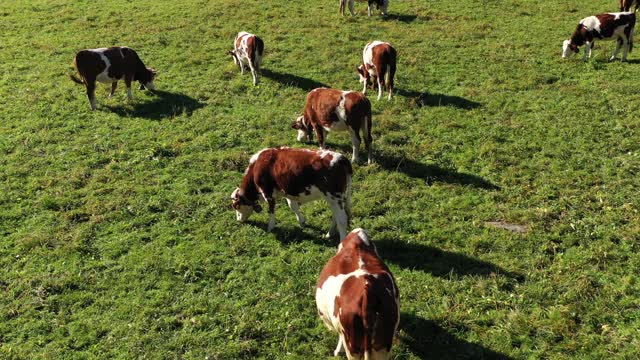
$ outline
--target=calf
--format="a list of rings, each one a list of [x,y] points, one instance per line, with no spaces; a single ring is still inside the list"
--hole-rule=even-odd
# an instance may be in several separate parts
[[[234,50],[229,51],[228,54],[232,56],[234,63],[239,66],[242,74],[244,74],[245,64],[250,68],[253,78],[254,85],[257,85],[259,81],[258,77],[264,49],[264,44],[262,40],[255,35],[244,32],[237,33],[234,43]]]
[[[318,280],[315,298],[319,316],[330,330],[338,332],[338,344],[334,352],[334,357],[345,349],[348,359],[389,359],[394,335],[399,323],[399,292],[392,274],[377,254],[375,246],[362,229],[355,229],[344,238],[339,245],[337,254],[325,265]]]
[[[383,16],[387,16],[388,2],[390,0],[368,0],[368,15],[371,16],[373,15],[373,6],[380,10]],[[348,1],[349,10],[352,16],[355,16],[354,9],[354,0],[340,0],[340,12],[343,17],[344,13]]]
[[[634,12],[637,12],[639,5],[640,7],[640,2],[637,0],[619,0],[619,4],[620,12],[628,12],[630,9],[632,4],[635,2],[635,7]]]
[[[298,141],[311,140],[315,131],[321,148],[325,148],[325,137],[327,131],[349,131],[352,141],[352,162],[357,162],[360,143],[361,143],[360,131],[361,129],[368,155],[368,163],[372,162],[371,135],[371,103],[362,93],[324,88],[313,89],[308,95],[303,113],[291,126],[298,131]]]
[[[264,149],[252,156],[243,178],[240,186],[231,194],[232,206],[236,211],[237,220],[244,223],[254,211],[261,212],[261,207],[257,202],[262,199],[268,203],[270,218],[268,228],[270,232],[275,226],[275,204],[277,198],[284,197],[295,214],[300,225],[304,225],[305,219],[298,209],[302,204],[323,198],[329,203],[333,216],[333,223],[327,235],[328,238],[334,236],[337,230],[341,238],[345,236],[350,218],[351,196],[351,181],[353,170],[350,162],[340,154],[332,151],[322,150],[299,149],[283,147]]]
[[[590,57],[593,46],[596,39],[609,40],[617,40],[617,46],[609,61],[615,60],[620,49],[624,44],[624,50],[621,61],[626,61],[628,52],[631,52],[633,48],[633,34],[636,20],[635,13],[629,12],[622,12],[620,13],[608,13],[592,16],[582,19],[571,37],[563,42],[563,49],[562,58],[568,58],[574,53],[579,53],[579,46],[585,44],[585,49],[583,59],[585,62]]]
[[[109,98],[114,95],[117,85],[117,81],[124,78],[128,99],[132,98],[131,85],[132,81],[140,81],[140,90],[147,88],[155,91],[155,86],[153,82],[156,74],[155,70],[146,67],[135,51],[127,47],[113,47],[109,48],[104,48],[83,50],[77,53],[74,59],[74,66],[80,76],[80,78],[70,74],[70,78],[76,83],[85,85],[90,104],[92,110],[96,110],[95,91],[95,84],[96,80],[103,83],[111,83],[111,92]]]
[[[367,44],[364,49],[362,63],[357,69],[360,78],[360,82],[364,83],[363,93],[366,94],[366,90],[370,79],[373,86],[377,81],[378,91],[378,100],[382,98],[383,85],[389,91],[388,100],[391,100],[394,86],[394,80],[396,69],[397,52],[389,43],[378,41],[374,41]]]

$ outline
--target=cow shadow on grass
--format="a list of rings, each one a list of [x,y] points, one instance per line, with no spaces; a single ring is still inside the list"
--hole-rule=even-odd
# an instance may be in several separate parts
[[[153,97],[150,101],[139,102],[142,100],[135,100],[131,107],[123,105],[117,106],[106,105],[105,107],[122,117],[140,117],[155,120],[159,120],[184,114],[190,116],[196,110],[205,106],[205,103],[198,101],[198,100],[184,94],[158,90],[152,91],[149,90]]]
[[[424,319],[414,314],[402,312],[400,320],[400,327],[401,332],[399,336],[400,340],[410,349],[412,353],[425,360],[437,359],[452,360],[464,359],[491,360],[495,359],[500,360],[510,360],[512,358],[479,345],[462,340],[449,333],[435,322]]]
[[[316,244],[328,246],[338,246],[339,242],[337,238],[328,239],[323,236],[328,232],[330,223],[326,228],[321,228],[308,223],[301,227],[296,223],[292,225],[281,223],[277,223],[276,227],[271,231],[279,242],[285,245],[300,243],[304,241],[311,241]],[[250,220],[246,223],[261,229],[266,233],[269,233],[268,228],[268,222]],[[283,216],[295,216],[290,210],[288,214],[283,208]]]
[[[404,156],[389,154],[376,149],[374,140],[373,147],[373,161],[381,167],[389,171],[399,171],[411,177],[424,180],[429,185],[439,182],[473,187],[488,190],[500,190],[500,186],[494,184],[476,175],[460,172],[433,164],[425,164],[408,158]],[[352,150],[351,146],[346,144],[326,143],[332,148],[338,148],[342,154],[346,154],[349,158]],[[360,161],[361,165],[365,163],[366,157],[366,153],[362,144],[360,150]]]
[[[408,243],[404,241],[386,237],[384,234],[380,234],[375,240],[375,243],[379,253],[383,254],[384,260],[410,270],[417,270],[430,273],[434,276],[448,278],[453,275],[462,276],[494,277],[502,275],[512,281],[521,282],[524,280],[524,276],[518,273],[506,270],[489,262],[477,259],[458,253],[447,251],[431,246],[415,243]]]
[[[410,23],[416,20],[417,19],[417,15],[410,15],[394,14],[390,14],[385,17],[382,18],[386,21],[398,21],[406,23]]]
[[[287,86],[292,86],[297,87],[303,90],[308,91],[318,88],[323,87],[330,87],[323,83],[307,78],[287,73],[283,73],[267,69],[262,69],[261,74],[265,77],[280,83]]]
[[[466,99],[465,98],[451,95],[439,94],[424,92],[419,92],[411,90],[406,90],[398,89],[396,94],[409,98],[415,103],[417,107],[421,107],[430,106],[428,107],[443,106],[445,107],[450,106],[460,109],[469,110],[482,106],[481,103]]]

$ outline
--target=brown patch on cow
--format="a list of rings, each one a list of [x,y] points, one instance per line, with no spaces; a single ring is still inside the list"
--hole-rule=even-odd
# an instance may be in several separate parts
[[[342,241],[338,253],[327,262],[320,275],[317,285],[320,289],[329,277],[353,273],[360,268],[360,262],[364,263],[365,274],[352,275],[345,279],[339,291],[334,300],[334,317],[338,317],[343,330],[347,349],[354,355],[359,355],[371,350],[378,351],[383,349],[390,351],[399,317],[399,293],[392,274],[382,260],[378,257],[375,247],[371,241],[360,237],[364,232],[360,229],[356,229],[347,235]]]
[[[528,228],[527,227],[523,225],[507,223],[506,221],[502,220],[498,221],[486,222],[484,223],[486,226],[503,229],[513,232],[523,234],[528,232]]]
[[[332,156],[325,155],[323,159],[319,152],[305,149],[285,148],[273,148],[262,151],[254,163],[250,164],[241,182],[240,193],[254,205],[258,200],[260,195],[258,188],[267,196],[272,196],[275,191],[281,191],[286,194],[297,195],[308,193],[308,188],[315,185],[320,191],[326,194],[334,192],[345,193],[348,179],[352,175],[353,171],[351,164],[346,158],[342,157],[331,167],[330,163]]]
[[[319,88],[310,92],[307,96],[303,114],[304,122],[296,121],[294,128],[305,131],[311,139],[314,132],[318,138],[319,147],[324,147],[325,139],[325,129],[330,129],[337,123],[341,121],[338,114],[344,96],[344,113],[346,116],[345,122],[348,128],[352,129],[358,142],[361,142],[364,136],[365,146],[370,156],[372,139],[371,132],[372,123],[371,104],[364,94],[357,92],[346,92],[337,89]]]

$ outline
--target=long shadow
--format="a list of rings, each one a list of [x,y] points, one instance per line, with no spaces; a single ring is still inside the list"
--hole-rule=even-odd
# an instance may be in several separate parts
[[[309,240],[316,244],[333,247],[333,246],[337,247],[339,243],[338,238],[327,239],[323,237],[329,229],[329,226],[323,229],[307,223],[302,228],[296,224],[292,226],[280,223],[271,231],[273,232],[278,241],[285,245],[299,243]],[[268,233],[268,222],[249,220],[247,224],[257,227]]]
[[[309,91],[321,87],[330,87],[323,83],[307,78],[287,73],[282,73],[275,71],[267,69],[262,69],[261,74],[266,77],[287,86],[294,86],[306,91]]]
[[[414,314],[402,312],[401,315],[400,329],[408,335],[399,337],[407,345],[414,354],[425,360],[448,359],[457,360],[462,359],[487,360],[491,359],[504,360],[510,360],[512,358],[479,345],[462,340],[449,333],[443,328],[433,321],[424,319]]]
[[[500,186],[494,184],[476,175],[460,172],[454,170],[441,167],[435,164],[424,164],[403,156],[392,155],[376,149],[374,141],[373,148],[373,161],[388,171],[400,171],[411,177],[422,179],[429,185],[439,182],[469,186],[489,190],[500,190]],[[350,154],[352,150],[350,144],[342,143],[343,144],[333,143],[330,139],[327,143],[329,148],[338,148],[342,154]],[[364,157],[365,153],[362,145],[360,151],[360,156]],[[314,142],[310,144],[318,144]]]
[[[133,116],[156,120],[183,114],[189,116],[196,110],[205,106],[205,104],[187,95],[158,90],[150,91],[154,96],[150,101],[140,102],[135,102],[132,106],[132,110],[124,105],[117,106],[105,105],[106,108],[119,115],[125,117]]]
[[[471,110],[479,107],[483,104],[457,96],[441,94],[434,94],[426,92],[419,92],[411,90],[406,90],[398,89],[397,93],[402,96],[412,99],[418,107],[431,106],[429,107],[438,106],[452,106],[460,109]]]
[[[378,251],[386,261],[407,269],[424,271],[438,277],[447,278],[452,275],[465,276],[473,276],[492,277],[502,275],[517,282],[523,282],[524,276],[515,272],[508,271],[492,263],[477,259],[472,258],[463,254],[442,250],[438,248],[426,245],[415,243],[407,243],[403,241],[382,236],[377,237],[375,243]]]
[[[386,21],[393,20],[402,22],[406,23],[410,23],[416,20],[417,19],[417,15],[408,15],[394,14],[390,14],[383,18]]]
[[[423,179],[429,184],[436,182],[440,182],[463,185],[489,190],[499,190],[500,187],[476,175],[460,172],[454,170],[441,167],[435,164],[424,164],[408,158],[395,156],[380,151],[376,151],[374,146],[374,160],[382,167],[391,171],[400,171],[411,177]]]

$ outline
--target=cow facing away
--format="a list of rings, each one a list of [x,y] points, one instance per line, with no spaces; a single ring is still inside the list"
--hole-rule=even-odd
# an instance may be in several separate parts
[[[127,90],[127,96],[130,100],[132,97],[131,85],[132,81],[140,81],[140,90],[147,88],[151,90],[155,90],[155,86],[153,82],[156,75],[156,71],[145,66],[135,51],[127,47],[113,47],[109,48],[104,48],[83,50],[77,53],[74,59],[74,66],[80,76],[80,78],[70,74],[70,78],[76,83],[85,85],[88,98],[90,102],[91,110],[96,110],[95,91],[95,82],[108,83],[112,84],[111,91],[109,97],[114,95],[117,85],[118,80],[124,79]]]
[[[368,16],[373,16],[373,9],[374,5],[380,10],[382,15],[385,16],[387,15],[388,5],[389,0],[368,0]],[[349,10],[351,14],[351,16],[355,16],[354,7],[354,0],[340,0],[340,12],[343,17],[344,15],[345,9],[348,3]]]
[[[632,4],[635,3],[635,7],[634,12],[637,12],[638,8],[640,5],[640,1],[636,0],[619,0],[619,4],[620,12],[629,12]]]
[[[357,162],[361,139],[360,130],[364,139],[366,149],[368,153],[368,163],[372,163],[372,142],[371,129],[372,125],[371,112],[371,103],[362,93],[325,88],[319,88],[311,91],[307,96],[303,113],[291,126],[298,131],[297,141],[312,141],[314,131],[318,138],[319,147],[324,148],[327,131],[349,131],[352,141],[352,162]]]
[[[374,41],[367,44],[363,51],[362,64],[356,68],[360,78],[360,82],[364,83],[363,94],[366,94],[366,90],[369,83],[378,85],[378,101],[382,98],[383,87],[387,89],[389,93],[388,98],[391,101],[394,87],[394,80],[396,69],[397,53],[395,49],[388,43],[380,41]]]
[[[248,66],[253,76],[253,84],[257,85],[259,81],[258,75],[260,71],[261,62],[264,50],[264,42],[257,36],[243,31],[237,34],[234,43],[234,49],[227,53],[232,56],[234,63],[239,66],[242,75],[244,76],[245,66]]]
[[[626,62],[628,52],[631,52],[633,48],[633,35],[636,19],[635,13],[629,12],[622,12],[620,13],[608,13],[591,16],[585,18],[580,21],[571,37],[563,42],[563,47],[562,58],[568,58],[574,53],[579,53],[579,46],[585,45],[583,60],[586,61],[590,57],[596,39],[607,40],[617,40],[617,45],[609,61],[615,60],[619,52],[620,48],[624,46],[623,54],[621,60]]]
[[[341,241],[336,255],[330,259],[321,272],[317,285],[315,298],[318,312],[323,322],[330,330],[338,332],[338,344],[334,352],[335,357],[344,350],[349,359],[389,359],[394,335],[399,324],[399,292],[392,274],[378,255],[375,246],[363,229],[354,229]]]
[[[305,219],[299,210],[300,206],[305,203],[325,198],[331,209],[333,217],[332,225],[326,237],[330,238],[336,234],[336,229],[341,238],[345,236],[349,222],[351,205],[351,181],[353,172],[351,162],[339,153],[325,150],[298,149],[283,147],[263,149],[251,157],[240,186],[231,195],[233,209],[236,211],[237,220],[244,223],[253,212],[260,212],[262,208],[258,203],[260,200],[267,201],[270,218],[268,228],[270,232],[275,226],[275,206],[277,198],[284,197],[287,201],[288,205],[295,214],[300,225],[304,225]]]

